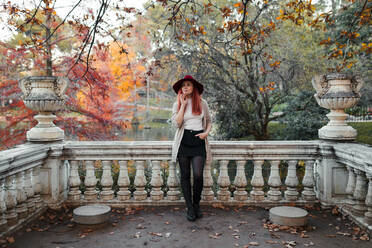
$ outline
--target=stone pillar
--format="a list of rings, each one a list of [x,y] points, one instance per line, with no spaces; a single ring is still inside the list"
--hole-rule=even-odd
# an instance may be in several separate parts
[[[86,174],[84,182],[86,189],[84,193],[84,199],[89,201],[96,200],[97,200],[97,189],[96,191],[97,179],[95,173],[94,165],[94,161],[90,160],[86,160],[88,161],[83,161],[85,162]]]
[[[323,208],[331,208],[335,205],[345,203],[346,188],[348,177],[348,173],[344,165],[337,162],[333,147],[333,143],[324,141],[319,143],[319,151],[320,157],[317,164],[316,169],[315,175],[316,183],[316,191],[317,198],[320,202]]]
[[[32,184],[32,168],[31,168],[27,170],[26,169],[24,176],[24,187],[26,192],[27,198],[27,204],[28,212],[29,214],[33,214],[35,210],[35,206],[34,191]]]
[[[145,161],[141,160],[140,161],[136,161],[136,173],[134,183],[136,189],[134,193],[134,199],[139,201],[146,200],[147,198],[147,193],[145,189],[146,184],[146,180],[144,172],[144,165]]]
[[[369,225],[372,225],[372,173],[368,173],[367,176],[369,182],[368,185],[368,192],[366,196],[366,200],[365,203],[367,207],[367,212],[365,212],[364,217],[365,222]]]
[[[178,190],[179,184],[176,174],[176,170],[175,163],[171,162],[173,161],[168,161],[169,167],[169,173],[167,181],[167,186],[168,184],[169,189],[167,193],[167,199],[172,201],[176,201],[180,199],[180,191]]]
[[[41,189],[40,174],[40,166],[37,166],[32,169],[32,174],[33,182],[32,187],[33,185],[34,194],[33,199],[34,197],[35,207],[36,209],[40,209],[43,205],[43,202],[40,195],[42,188]]]
[[[5,201],[6,205],[6,212],[5,214],[7,221],[8,226],[13,226],[17,224],[18,220],[18,216],[16,210],[17,201],[16,200],[16,191],[14,183],[14,175],[13,175],[6,177],[6,197]]]
[[[27,196],[24,187],[24,171],[20,171],[22,172],[17,173],[16,178],[17,197],[16,198],[17,200],[17,204],[16,211],[19,219],[24,219],[27,217],[28,213],[27,204],[26,205]]]
[[[205,163],[204,169],[203,172],[203,181],[202,200],[208,202],[215,200],[214,199],[214,193],[212,189],[213,185],[213,180],[211,172],[211,164],[209,163]]]
[[[353,205],[353,196],[355,188],[356,180],[356,175],[354,174],[354,170],[351,166],[347,166],[348,174],[348,180],[346,188],[346,192],[350,201],[351,205]]]
[[[287,189],[285,192],[285,199],[289,201],[296,201],[298,198],[298,194],[297,187],[299,183],[297,176],[296,171],[297,160],[289,160],[288,163],[288,173],[285,182]]]
[[[71,160],[70,163],[70,169],[69,184],[70,188],[68,194],[68,199],[71,201],[79,201],[81,196],[81,192],[79,188],[81,184],[81,181],[78,172],[78,161],[76,160]]]
[[[118,181],[119,191],[117,192],[117,196],[118,200],[125,201],[130,200],[131,196],[131,192],[129,190],[130,182],[128,174],[127,161],[119,161],[119,166],[120,168],[119,172]]]
[[[4,181],[5,181],[2,177],[0,180],[0,233],[5,231],[7,228],[7,221],[4,215],[7,209],[6,208],[6,199],[4,189]]]
[[[302,194],[303,199],[307,201],[315,201],[316,197],[315,198],[314,185],[315,185],[314,182],[313,172],[314,160],[309,160],[305,161],[305,174],[302,183],[304,187]]]
[[[218,183],[219,189],[217,193],[217,196],[218,200],[225,202],[229,201],[230,197],[230,192],[228,189],[228,188],[230,185],[230,179],[229,179],[227,166],[229,162],[228,160],[220,160],[220,171],[218,179]]]
[[[70,172],[67,167],[69,163],[65,163],[60,158],[62,154],[63,146],[60,142],[55,144],[51,145],[48,158],[45,161],[43,165],[40,169],[39,177],[41,184],[41,194],[44,202],[52,209],[59,209],[62,205],[62,203],[66,200],[68,193],[68,185],[69,178],[68,176]],[[66,182],[66,185],[63,183]]]
[[[241,160],[237,161],[237,169],[236,176],[234,182],[234,184],[237,188],[235,192],[234,193],[234,199],[237,201],[246,201],[248,198],[248,194],[246,190],[247,182],[245,172],[245,167],[246,161],[244,160]]]
[[[367,192],[367,181],[364,172],[360,170],[356,169],[355,168],[355,172],[357,175],[357,179],[354,194],[353,194],[355,201],[355,203],[352,209],[352,213],[357,216],[364,216],[364,214],[367,210],[365,203]]]
[[[102,200],[106,201],[108,200],[112,200],[114,196],[114,192],[112,189],[113,181],[111,169],[112,165],[112,161],[102,161],[103,168],[103,172],[101,180],[102,190],[100,195]]]
[[[252,177],[251,184],[253,188],[250,194],[253,201],[263,201],[264,199],[264,190],[263,192],[264,180],[262,174],[262,166],[264,162],[264,160],[255,160],[253,161],[254,165],[254,172]]]
[[[270,161],[271,166],[269,180],[268,179],[268,184],[270,187],[270,189],[267,194],[268,194],[268,199],[272,201],[278,201],[282,199],[282,194],[280,190],[280,187],[282,183],[280,177],[279,171],[279,167],[280,161],[278,160],[272,160],[274,161]]]
[[[160,161],[156,160],[152,161],[152,174],[150,183],[152,187],[152,189],[150,193],[151,200],[155,201],[159,201],[163,199],[163,190],[162,192],[161,187],[163,184],[163,180],[161,176],[160,165]]]

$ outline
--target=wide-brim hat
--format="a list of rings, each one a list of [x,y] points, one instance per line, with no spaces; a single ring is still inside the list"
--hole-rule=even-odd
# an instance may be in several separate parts
[[[186,75],[183,79],[181,79],[174,84],[173,87],[173,88],[177,95],[179,90],[182,86],[182,83],[185,81],[189,81],[193,83],[194,87],[196,87],[199,92],[199,94],[202,94],[204,89],[203,85],[196,80],[190,75]]]

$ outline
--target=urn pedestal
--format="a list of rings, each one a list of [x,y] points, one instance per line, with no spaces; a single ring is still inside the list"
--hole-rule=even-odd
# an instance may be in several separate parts
[[[313,86],[317,92],[314,96],[318,104],[322,107],[330,109],[330,113],[326,115],[330,121],[327,125],[318,130],[319,139],[338,140],[354,140],[357,135],[357,130],[346,124],[345,120],[349,116],[343,111],[347,108],[353,107],[360,99],[360,88],[362,87],[363,83],[360,78],[351,76],[346,74],[332,74],[328,75],[323,75],[315,77],[312,82]]]
[[[19,85],[23,93],[23,100],[26,106],[31,109],[40,113],[34,117],[38,121],[37,125],[27,132],[27,141],[38,141],[42,142],[47,141],[58,141],[64,139],[64,131],[53,123],[56,117],[54,113],[64,108],[65,101],[63,95],[66,89],[68,82],[67,78],[61,78],[50,76],[33,76],[29,77],[25,77],[19,81]]]

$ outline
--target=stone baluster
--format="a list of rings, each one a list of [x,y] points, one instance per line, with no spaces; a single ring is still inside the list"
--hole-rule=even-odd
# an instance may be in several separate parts
[[[285,192],[285,199],[289,201],[296,201],[298,198],[298,194],[297,187],[299,183],[296,171],[297,160],[289,160],[288,163],[288,173],[285,182],[287,189]]]
[[[348,174],[348,180],[346,188],[346,192],[348,195],[348,197],[352,204],[353,204],[353,196],[355,188],[356,180],[356,176],[354,172],[354,170],[351,166],[347,166]]]
[[[24,171],[17,173],[16,178],[16,185],[17,193],[16,198],[17,202],[16,211],[19,219],[24,219],[26,218],[28,214],[27,203],[26,204],[27,196],[24,187]]]
[[[33,199],[34,197],[35,207],[36,209],[40,209],[42,207],[43,203],[42,199],[40,193],[41,195],[42,188],[40,180],[40,167],[42,166],[37,166],[32,169],[33,186],[34,194]]]
[[[368,183],[368,192],[366,196],[366,200],[365,203],[367,207],[367,212],[365,212],[364,217],[365,222],[369,225],[372,225],[372,173],[368,173],[367,176],[369,182]]]
[[[8,226],[12,226],[16,224],[17,224],[17,217],[16,207],[17,203],[16,196],[16,191],[14,183],[14,175],[13,175],[6,177],[6,186],[5,184],[6,190],[6,197],[5,201],[7,210],[6,211],[5,215],[7,220]]]
[[[26,192],[27,198],[27,204],[28,212],[29,214],[33,214],[35,210],[35,204],[34,193],[34,189],[32,185],[32,168],[26,170],[24,176],[24,187]]]
[[[237,201],[246,201],[248,198],[248,194],[246,190],[247,182],[245,172],[245,167],[246,161],[244,160],[241,160],[237,161],[237,169],[236,176],[234,180],[234,184],[237,188],[235,192],[234,193],[234,199]]]
[[[4,215],[4,214],[6,211],[6,204],[5,199],[6,201],[6,196],[4,190],[4,181],[6,181],[2,178],[1,180],[0,178],[0,233],[5,231],[7,228],[7,221]]]
[[[304,187],[302,194],[303,199],[307,201],[313,201],[316,199],[314,189],[314,185],[315,185],[313,173],[314,160],[308,160],[306,161],[305,162],[305,174],[302,183]]]
[[[202,197],[203,201],[210,202],[214,200],[214,193],[212,189],[213,185],[213,180],[211,172],[211,165],[210,163],[206,163],[204,167],[203,174],[203,184]]]
[[[282,183],[280,177],[279,171],[279,167],[280,161],[278,160],[272,160],[274,161],[270,161],[271,166],[270,170],[270,174],[268,182],[268,184],[270,187],[270,189],[267,194],[268,194],[268,199],[272,201],[280,201],[282,198],[282,194],[280,190],[280,187]]]
[[[136,173],[134,183],[136,189],[134,193],[134,199],[137,200],[141,201],[142,200],[146,200],[147,196],[147,193],[145,189],[146,184],[146,180],[144,172],[144,165],[145,161],[141,160],[137,161],[136,162]]]
[[[264,160],[255,160],[253,161],[254,165],[254,172],[252,177],[251,184],[253,188],[250,194],[253,201],[263,201],[264,199],[264,190],[263,192],[264,181],[262,173],[262,166],[264,162]]]
[[[78,161],[74,160],[73,160],[69,162],[71,167],[70,169],[69,184],[70,190],[69,188],[68,196],[69,200],[73,201],[77,201],[80,200],[81,194],[81,192],[79,188],[81,183],[81,181],[78,172]]]
[[[230,197],[230,192],[228,189],[228,188],[230,185],[230,179],[229,179],[227,166],[229,162],[228,160],[220,160],[220,171],[218,179],[218,183],[219,189],[217,193],[217,196],[218,200],[225,202],[229,201]]]
[[[105,161],[102,161],[103,171],[101,180],[102,190],[100,194],[101,197],[100,198],[105,201],[112,200],[114,196],[114,192],[112,189],[113,184],[112,171],[111,173],[112,165],[112,161],[107,160],[103,160]]]
[[[168,184],[169,189],[167,193],[167,199],[172,201],[176,201],[180,199],[180,191],[178,190],[179,184],[176,174],[176,168],[175,163],[171,162],[173,161],[168,161],[169,165],[169,173],[167,181],[167,186]]]
[[[117,199],[123,201],[130,200],[131,196],[131,192],[129,190],[130,182],[128,174],[127,161],[119,161],[119,166],[120,170],[119,171],[118,182],[119,190],[117,193]]]
[[[84,199],[89,201],[94,200],[98,199],[97,198],[98,193],[96,189],[97,181],[97,179],[95,173],[94,165],[94,161],[90,160],[86,160],[88,161],[85,161],[86,173],[84,184],[86,188],[85,192],[84,193]]]
[[[160,161],[156,160],[154,161],[152,161],[152,174],[150,183],[152,187],[152,189],[150,193],[151,199],[151,200],[156,201],[162,200],[163,198],[163,190],[162,192],[161,187],[163,184],[163,180],[161,176],[160,163]]]
[[[355,203],[352,209],[353,214],[357,216],[364,216],[364,214],[367,210],[365,203],[367,192],[367,181],[364,172],[360,170],[356,169],[355,170],[356,175],[357,173],[357,177],[356,184],[353,196],[355,201]]]

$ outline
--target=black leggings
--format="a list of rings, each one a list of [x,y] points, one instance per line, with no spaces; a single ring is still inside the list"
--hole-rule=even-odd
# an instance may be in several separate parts
[[[185,157],[179,156],[178,159],[181,172],[181,186],[185,200],[187,208],[198,205],[200,201],[201,197],[201,193],[203,188],[203,172],[205,160],[204,156]],[[193,198],[191,201],[191,193],[190,172],[190,161],[193,169]]]

